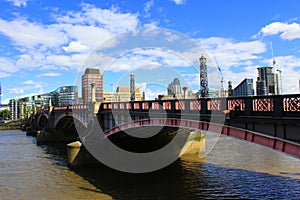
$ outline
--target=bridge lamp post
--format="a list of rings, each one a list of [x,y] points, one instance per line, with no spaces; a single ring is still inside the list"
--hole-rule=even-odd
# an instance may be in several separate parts
[[[207,60],[203,55],[199,58],[200,62],[200,85],[199,96],[204,97],[206,97],[208,93],[208,84],[207,71],[207,67],[206,62]]]
[[[186,99],[186,92],[188,88],[185,86],[181,89],[183,89],[184,95],[184,99]]]

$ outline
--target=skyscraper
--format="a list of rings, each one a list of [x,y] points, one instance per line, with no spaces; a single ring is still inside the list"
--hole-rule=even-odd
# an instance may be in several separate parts
[[[176,95],[174,96],[180,96],[182,95],[182,91],[180,83],[180,80],[178,78],[174,78],[174,79],[168,86],[168,95],[172,96]]]
[[[228,96],[232,96],[233,95],[232,82],[230,81],[228,81]]]
[[[265,67],[261,67],[257,68],[258,70],[258,75],[256,83],[256,91],[257,95],[276,95],[279,93],[278,88],[278,75],[272,72],[273,67],[267,66]]]
[[[253,79],[251,79],[245,78],[238,86],[234,88],[232,96],[250,96],[254,95],[253,83]]]
[[[82,77],[82,94],[83,102],[86,104],[92,102],[93,98],[92,97],[92,93],[95,94],[95,99],[93,99],[97,102],[102,102],[103,100],[103,75],[101,74],[99,69],[88,68],[85,70],[85,74]]]
[[[52,101],[51,103],[56,106],[65,106],[69,105],[76,104],[78,99],[78,87],[76,86],[65,86],[57,88],[55,91],[54,91],[49,94],[49,99],[50,97]],[[46,101],[48,101],[47,99]]]

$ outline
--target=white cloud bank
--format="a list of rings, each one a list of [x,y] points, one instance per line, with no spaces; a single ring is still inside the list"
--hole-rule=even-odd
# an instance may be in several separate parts
[[[176,5],[180,5],[184,4],[186,0],[172,0]]]
[[[45,66],[52,66],[52,69],[61,69],[68,70],[73,69],[77,70],[81,65],[87,56],[86,52],[95,48],[102,43],[117,34],[138,28],[140,23],[137,14],[122,12],[115,8],[107,9],[102,9],[89,4],[82,4],[80,11],[57,11],[56,15],[51,15],[55,23],[50,24],[45,24],[18,16],[13,19],[8,19],[0,18],[0,34],[7,38],[10,42],[12,46],[18,53],[13,56],[0,56],[0,69],[1,77],[6,77],[23,69],[30,70],[39,70],[46,69]],[[25,5],[25,1],[20,1],[21,5]]]
[[[281,38],[285,40],[289,40],[300,39],[300,24],[293,22],[295,23],[288,23],[278,22],[274,22],[270,24],[269,24],[264,27],[259,31],[258,36],[260,35],[265,36],[275,35],[279,34]]]
[[[65,52],[83,52],[88,50],[88,47],[87,46],[80,43],[81,42],[76,42],[72,41],[68,46],[64,46],[63,48]]]
[[[14,6],[21,7],[26,7],[27,5],[28,0],[7,0],[5,1],[12,2]]]

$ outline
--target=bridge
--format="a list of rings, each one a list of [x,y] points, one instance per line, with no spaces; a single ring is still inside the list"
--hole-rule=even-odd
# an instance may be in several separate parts
[[[37,135],[37,139],[38,143],[57,142],[66,142],[66,143],[83,140],[82,135],[77,132],[88,132],[96,121],[99,123],[103,137],[107,137],[118,146],[133,152],[149,152],[159,148],[169,143],[176,134],[186,134],[196,130],[214,132],[257,143],[295,156],[300,158],[300,94],[293,95],[258,96],[246,97],[209,98],[189,99],[158,100],[146,101],[122,102],[106,102],[96,106],[94,104],[88,105],[75,105],[60,107],[51,107],[39,111],[28,119],[27,124],[27,135]]]

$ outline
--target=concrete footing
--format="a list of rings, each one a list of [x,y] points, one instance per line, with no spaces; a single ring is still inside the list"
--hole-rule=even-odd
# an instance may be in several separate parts
[[[67,163],[70,168],[74,168],[86,165],[99,164],[99,160],[98,162],[84,147],[80,141],[75,141],[77,142],[74,142],[67,144]]]
[[[57,141],[54,135],[52,134],[54,133],[50,133],[44,130],[40,130],[42,131],[36,131],[36,139],[37,145],[41,145],[49,143],[57,142]]]
[[[29,136],[34,136],[35,138],[36,134],[36,130],[35,130],[30,127],[26,127],[26,135]]]
[[[181,157],[179,158],[186,158],[196,160],[201,160],[205,159],[205,136],[199,131],[193,131],[190,135],[185,145],[181,151],[179,156]]]

